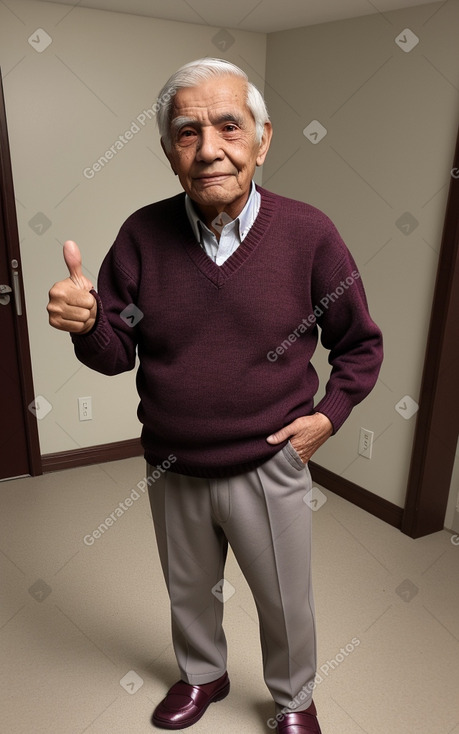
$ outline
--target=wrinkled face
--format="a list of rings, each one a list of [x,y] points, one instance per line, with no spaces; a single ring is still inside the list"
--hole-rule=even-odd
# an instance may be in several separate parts
[[[173,170],[178,176],[185,191],[197,205],[207,221],[211,221],[219,212],[226,211],[233,219],[241,212],[249,196],[252,178],[257,165],[262,165],[269,147],[272,131],[270,123],[266,123],[261,142],[257,142],[255,121],[246,103],[246,85],[245,80],[232,75],[209,80],[196,87],[180,89],[174,97],[171,124],[171,149],[165,151]]]

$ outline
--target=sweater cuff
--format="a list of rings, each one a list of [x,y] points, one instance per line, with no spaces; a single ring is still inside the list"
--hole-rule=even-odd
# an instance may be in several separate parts
[[[327,416],[333,425],[333,435],[338,431],[349,416],[354,406],[354,405],[346,394],[340,391],[333,391],[326,394],[314,408],[314,412],[319,412]]]
[[[99,295],[95,290],[91,290],[92,295],[94,296],[97,302],[97,312],[96,321],[92,329],[86,334],[71,334],[71,338],[78,355],[92,355],[96,352],[102,351],[110,344],[110,328],[103,309],[102,302]]]

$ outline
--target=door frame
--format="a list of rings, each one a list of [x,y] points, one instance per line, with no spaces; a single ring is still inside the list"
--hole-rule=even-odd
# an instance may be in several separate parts
[[[451,176],[427,343],[419,403],[402,526],[402,531],[414,539],[443,529],[457,446],[459,427],[459,237],[459,136],[458,132]]]
[[[42,467],[37,422],[35,415],[27,408],[35,400],[26,312],[17,220],[11,161],[1,69],[0,70],[0,194],[4,220],[5,238],[8,262],[8,269],[11,273],[11,262],[14,258],[19,263],[15,270],[18,274],[22,303],[22,315],[18,316],[14,307],[12,310],[14,315],[16,342],[16,352],[20,385],[22,396],[22,407],[27,446],[29,474],[33,476],[42,474]]]

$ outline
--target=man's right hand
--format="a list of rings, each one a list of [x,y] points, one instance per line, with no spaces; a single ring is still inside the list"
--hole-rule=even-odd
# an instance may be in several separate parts
[[[88,333],[94,326],[97,314],[97,301],[90,292],[93,287],[92,283],[83,275],[80,251],[75,242],[66,240],[63,250],[64,257],[69,273],[69,277],[62,281],[56,282],[49,292],[49,302],[47,307],[50,325],[60,330],[78,334]]]

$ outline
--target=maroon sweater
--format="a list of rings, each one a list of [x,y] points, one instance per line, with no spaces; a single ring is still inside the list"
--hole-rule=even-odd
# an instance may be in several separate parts
[[[355,263],[333,224],[322,212],[307,204],[284,198],[258,187],[261,195],[261,209],[247,237],[225,264],[217,267],[195,240],[185,211],[184,194],[146,206],[128,218],[102,264],[98,284],[98,320],[90,334],[72,337],[77,357],[88,366],[109,376],[133,369],[138,351],[137,386],[140,398],[138,416],[143,425],[142,442],[148,463],[159,464],[172,453],[178,457],[171,470],[195,476],[217,477],[245,472],[269,459],[280,447],[267,444],[266,437],[297,418],[318,411],[328,416],[336,433],[351,411],[373,389],[383,357],[381,332],[370,317],[362,284]],[[314,407],[319,378],[310,362],[318,340],[318,327],[332,367],[324,398]]]

